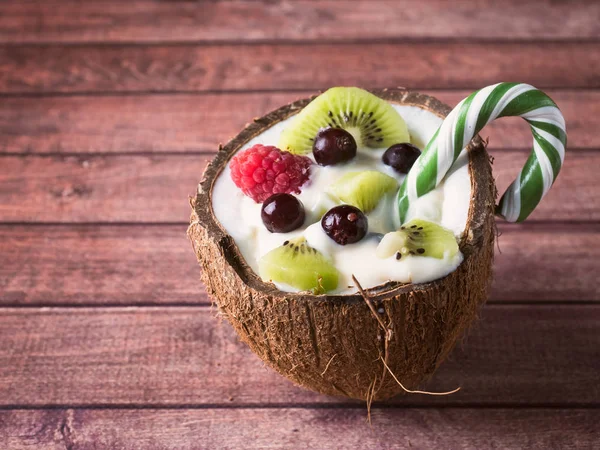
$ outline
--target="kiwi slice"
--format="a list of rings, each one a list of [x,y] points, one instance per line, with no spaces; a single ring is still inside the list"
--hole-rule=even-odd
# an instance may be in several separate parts
[[[385,194],[395,190],[398,184],[394,178],[378,171],[360,171],[358,172],[349,172],[345,174],[328,187],[328,191],[343,202],[354,206],[367,213],[374,209]]]
[[[334,87],[319,96],[302,110],[281,133],[279,144],[279,148],[298,154],[305,154],[312,151],[314,139],[320,129],[332,127],[345,129],[353,135],[359,147],[386,148],[396,143],[410,142],[407,126],[400,114],[386,101],[362,89],[354,87]]]
[[[399,260],[407,256],[425,256],[442,259],[446,256],[453,257],[457,254],[459,248],[453,232],[437,224],[427,221],[419,219],[415,219],[403,225],[397,232],[387,233],[380,242],[376,250],[376,255],[380,258],[387,258],[395,254],[397,259]]]
[[[315,294],[321,294],[336,289],[338,284],[338,271],[328,259],[321,253],[307,244],[306,239],[302,237],[294,240],[285,241],[283,245],[274,249],[262,257],[259,261],[259,274],[264,281],[272,281],[286,284],[302,291],[310,290]]]

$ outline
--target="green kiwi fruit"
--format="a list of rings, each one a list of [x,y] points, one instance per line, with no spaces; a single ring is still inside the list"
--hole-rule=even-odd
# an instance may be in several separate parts
[[[377,171],[353,171],[345,174],[338,179],[328,187],[328,192],[334,195],[343,202],[354,206],[367,213],[374,209],[385,194],[395,190],[397,187],[397,181],[392,177]]]
[[[303,237],[293,240],[285,241],[283,245],[272,250],[263,256],[259,261],[259,274],[264,281],[279,282],[303,291],[311,291],[315,294],[321,294],[336,289],[338,284],[338,271],[330,261],[321,253],[308,245],[305,239]]]
[[[398,260],[408,256],[425,256],[442,259],[446,256],[453,257],[458,253],[458,244],[453,232],[437,224],[427,221],[419,219],[415,219],[403,225],[397,232],[387,233],[380,242],[376,250],[376,255],[380,258],[387,258],[395,254]]]
[[[352,134],[357,143],[358,147],[385,148],[397,143],[410,142],[410,137],[406,123],[397,111],[386,101],[363,89],[352,87],[334,87],[319,96],[304,108],[281,133],[279,144],[279,148],[298,154],[306,154],[311,152],[314,140],[319,130],[328,127],[343,128]]]

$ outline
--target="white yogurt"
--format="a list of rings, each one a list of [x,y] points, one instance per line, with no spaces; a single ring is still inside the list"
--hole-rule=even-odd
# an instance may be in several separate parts
[[[358,156],[348,163],[324,167],[312,164],[310,181],[303,186],[298,197],[304,205],[307,216],[303,227],[288,233],[271,233],[264,226],[261,219],[261,206],[242,193],[232,181],[228,165],[215,181],[212,204],[215,215],[226,232],[232,236],[249,266],[257,272],[259,258],[287,240],[303,235],[309,244],[330,258],[340,273],[338,289],[328,293],[340,293],[344,294],[357,292],[352,280],[353,274],[365,288],[372,287],[391,281],[420,283],[432,281],[445,276],[455,270],[464,258],[460,252],[455,256],[442,259],[419,256],[410,256],[397,261],[394,256],[383,260],[376,256],[375,251],[382,234],[395,230],[393,219],[395,192],[387,195],[374,210],[368,214],[369,234],[358,243],[342,246],[336,243],[325,234],[320,225],[320,216],[337,203],[325,193],[329,185],[348,171],[379,170],[397,179],[400,186],[404,177],[382,163],[381,157],[385,149],[358,148]],[[408,212],[407,220],[418,218],[436,222],[453,231],[459,239],[466,226],[471,194],[471,185],[468,167],[468,156],[460,157],[456,166],[436,189],[412,204]],[[443,119],[430,112],[417,107],[393,105],[407,123],[412,143],[422,149],[440,125]],[[240,151],[257,144],[277,145],[281,131],[288,125],[290,118],[275,125],[248,142]],[[276,284],[279,289],[285,291],[297,291],[293,287]]]

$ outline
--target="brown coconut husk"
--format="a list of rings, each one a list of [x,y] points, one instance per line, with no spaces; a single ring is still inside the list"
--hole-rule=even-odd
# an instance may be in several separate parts
[[[211,298],[242,339],[261,359],[278,372],[299,385],[321,393],[370,401],[390,398],[404,391],[398,381],[407,389],[414,389],[430,377],[476,318],[478,309],[487,299],[491,283],[495,230],[494,220],[495,190],[489,158],[481,140],[477,137],[469,146],[472,198],[464,236],[460,245],[465,259],[456,270],[442,279],[422,284],[403,284],[392,282],[366,290],[368,302],[358,293],[353,295],[319,295],[281,292],[272,284],[263,282],[248,266],[233,240],[219,224],[212,211],[211,194],[214,181],[230,159],[242,145],[274,124],[291,116],[308,104],[312,98],[293,102],[256,120],[224,147],[207,168],[195,199],[188,234],[202,269],[201,277]],[[421,107],[444,118],[451,110],[448,106],[429,96],[400,89],[388,89],[372,92],[390,102]]]

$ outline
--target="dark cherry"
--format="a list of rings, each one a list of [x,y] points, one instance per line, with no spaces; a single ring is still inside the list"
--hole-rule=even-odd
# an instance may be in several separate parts
[[[326,166],[331,165],[350,160],[356,156],[357,146],[355,139],[350,133],[343,129],[337,128],[327,128],[320,131],[315,138],[313,145],[313,153],[315,160],[319,165]]]
[[[305,218],[305,211],[302,203],[295,196],[285,193],[279,193],[271,196],[264,201],[261,210],[261,216],[263,223],[268,230],[273,233],[284,233],[292,231],[303,225]]]
[[[407,174],[421,153],[421,151],[415,146],[409,143],[402,143],[390,146],[383,155],[382,159],[385,164],[392,167],[397,172],[403,174]]]
[[[338,244],[343,245],[355,243],[359,241],[366,235],[368,228],[368,219],[360,209],[350,205],[341,205],[330,209],[322,218],[321,223],[322,227],[327,235]]]

